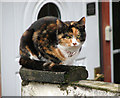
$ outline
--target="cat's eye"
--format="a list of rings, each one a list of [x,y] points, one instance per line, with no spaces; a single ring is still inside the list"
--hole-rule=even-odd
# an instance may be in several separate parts
[[[69,35],[66,34],[64,34],[62,38],[65,38]]]
[[[71,36],[66,36],[67,39],[71,38],[69,37]]]
[[[64,38],[68,39],[72,38],[73,35],[69,34],[65,34],[61,37]]]
[[[78,37],[76,38],[80,38],[80,34],[76,36]]]
[[[68,39],[73,37],[71,36],[73,35],[69,35],[65,37]]]

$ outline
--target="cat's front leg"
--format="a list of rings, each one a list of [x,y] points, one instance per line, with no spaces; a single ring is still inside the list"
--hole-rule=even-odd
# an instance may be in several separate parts
[[[55,63],[48,60],[49,61],[46,61],[43,65],[43,67],[49,67],[47,68],[51,70],[54,65],[57,65]]]
[[[53,62],[47,61],[49,62],[45,62],[43,65],[44,67],[48,66],[48,67],[51,71],[52,69],[55,65],[61,65],[63,63],[56,64]]]
[[[43,67],[49,66],[51,63],[51,61],[47,60],[43,65]]]
[[[52,69],[53,66],[55,66],[55,63],[52,62],[49,66],[49,69]]]

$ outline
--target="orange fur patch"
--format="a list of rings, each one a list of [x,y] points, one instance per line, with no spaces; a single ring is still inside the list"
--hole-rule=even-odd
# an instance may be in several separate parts
[[[52,62],[49,66],[49,70],[50,69],[56,64]]]
[[[67,45],[67,46],[71,46],[72,40],[73,39],[61,39],[60,44],[64,46]]]
[[[45,50],[47,50],[47,48],[45,47],[42,48]]]
[[[60,25],[60,23],[61,25],[60,20],[57,19],[56,22],[57,25]]]
[[[33,56],[38,57],[34,54],[33,54],[28,46],[25,47]]]
[[[20,56],[26,56],[26,54],[20,50]]]
[[[56,57],[63,61],[65,60],[65,57],[64,56],[59,49],[57,49],[51,46],[52,51],[46,50],[46,53],[51,54]]]
[[[73,35],[76,37],[78,34],[78,30],[77,29],[73,27],[72,29],[73,31]]]
[[[53,28],[51,29],[56,29],[56,24],[51,24],[47,26],[47,29]]]
[[[44,41],[48,40],[46,39],[48,38],[44,38]]]
[[[72,25],[76,22],[71,22],[71,26]]]
[[[20,55],[22,55],[22,51],[20,49]]]
[[[34,41],[37,39],[38,35],[38,33],[41,31],[39,30],[35,32],[34,33],[32,39]]]
[[[43,43],[43,41],[41,40],[38,42]]]
[[[59,34],[58,37],[58,39],[61,39],[63,35],[64,34]]]
[[[60,49],[57,49],[57,50],[61,57],[65,58],[63,54],[61,53]]]
[[[82,20],[83,22],[85,25],[85,18],[84,16]]]
[[[28,32],[29,31],[25,31],[23,34],[23,36],[26,36]]]
[[[46,33],[46,30],[44,30],[43,33]]]
[[[29,47],[28,46],[24,47],[32,54],[32,53]]]
[[[27,55],[23,52],[22,51],[21,49],[20,52],[20,56],[25,56]]]
[[[81,40],[77,39],[78,42],[81,42],[79,41]]]

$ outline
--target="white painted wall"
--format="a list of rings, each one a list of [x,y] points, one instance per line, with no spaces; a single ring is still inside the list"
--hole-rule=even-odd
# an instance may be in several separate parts
[[[24,4],[26,3],[16,3],[10,2],[12,3],[4,2],[2,4],[2,45],[1,50],[2,48],[1,56],[2,54],[1,62],[1,66],[2,82],[2,96],[17,96],[22,94],[20,94],[21,90],[20,83],[20,78],[18,74],[15,73],[19,71],[20,64],[19,66],[18,62],[18,58],[17,60],[19,53],[19,42],[21,34],[24,32],[23,29],[23,22],[24,8],[25,10]]]
[[[100,53],[99,48],[100,50],[99,45],[99,30],[98,25],[99,27],[98,18],[99,18],[98,13],[98,1],[96,4],[96,15],[92,16],[86,16],[86,32],[87,36],[86,41],[84,45],[84,49],[83,47],[81,55],[82,54],[84,54],[86,58],[85,60],[85,64],[89,73],[89,78],[92,79],[94,78],[94,69],[95,67],[99,67],[100,65]],[[85,9],[85,13],[86,12],[86,8],[84,5]]]
[[[1,40],[2,28],[2,3],[0,1],[0,74],[1,72]]]
[[[48,2],[52,2],[56,4],[60,10],[62,20],[66,21],[67,20],[79,20],[82,16],[86,16],[86,25],[87,39],[85,43],[81,53],[79,56],[79,58],[81,58],[85,57],[86,58],[78,62],[76,62],[76,64],[80,62],[81,62],[81,65],[85,65],[86,66],[88,71],[89,71],[89,78],[93,79],[94,75],[94,67],[100,66],[99,65],[99,45],[98,26],[98,14],[96,14],[95,16],[91,16],[87,17],[86,14],[86,2],[62,2],[58,2],[61,0],[41,0],[41,2],[10,2],[12,3],[6,2],[2,2],[2,36],[1,59],[1,63],[2,83],[2,96],[14,96],[21,95],[20,91],[21,89],[20,83],[21,81],[19,75],[15,73],[18,72],[20,66],[18,62],[19,60],[19,48],[20,38],[23,33],[31,24],[33,22],[36,20],[37,20],[37,15],[40,9],[44,4]],[[96,9],[97,13],[98,13],[97,9],[98,5],[96,2]]]

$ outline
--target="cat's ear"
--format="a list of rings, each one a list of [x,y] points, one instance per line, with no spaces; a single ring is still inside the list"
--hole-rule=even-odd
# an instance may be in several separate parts
[[[57,19],[56,21],[58,33],[59,34],[63,33],[66,29],[67,31],[67,25],[63,22],[61,20]]]
[[[83,17],[76,23],[79,23],[81,25],[85,25],[85,17]]]
[[[61,28],[66,25],[60,20],[58,19],[57,18],[56,23],[58,28]]]

